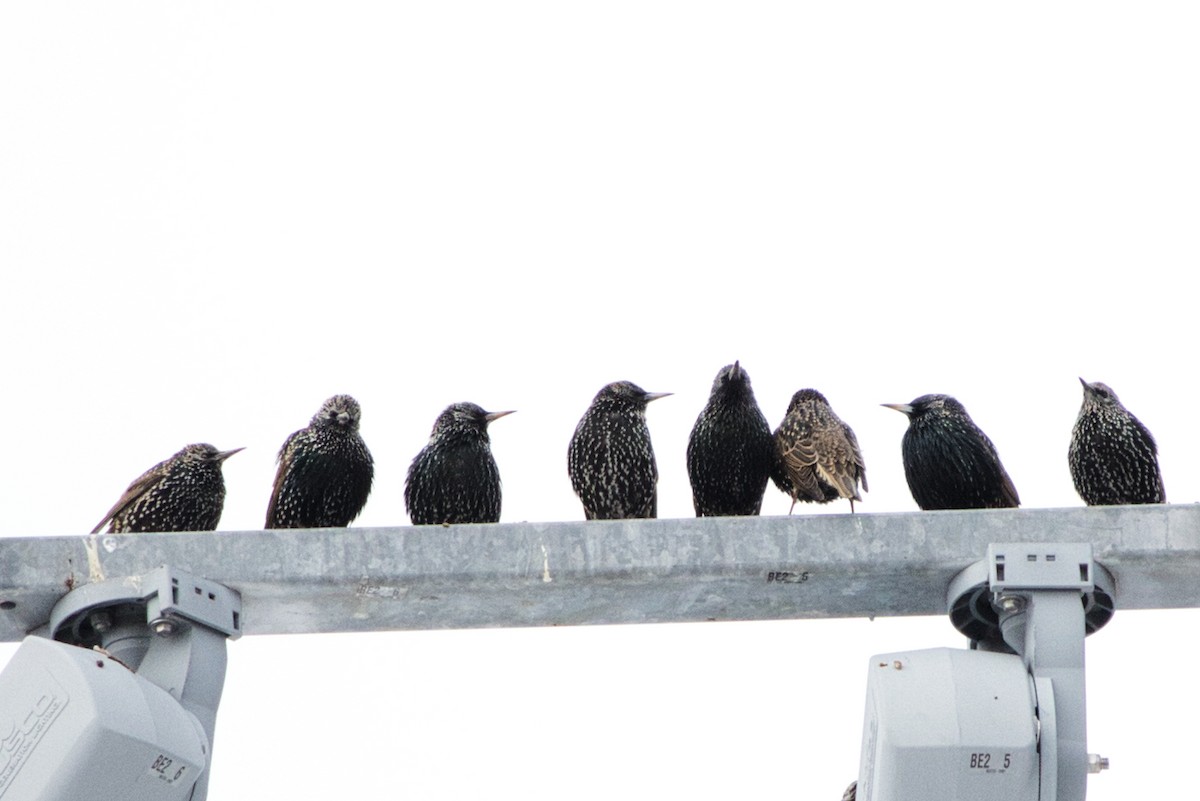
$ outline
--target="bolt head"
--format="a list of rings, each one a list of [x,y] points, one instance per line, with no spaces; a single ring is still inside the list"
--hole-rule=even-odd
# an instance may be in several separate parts
[[[1003,595],[995,598],[995,605],[1001,612],[1008,613],[1015,613],[1021,611],[1024,607],[1024,599],[1016,595]]]
[[[178,628],[176,622],[168,618],[160,618],[150,622],[150,627],[154,634],[161,637],[168,637],[174,634]]]
[[[89,622],[93,630],[98,633],[102,634],[112,629],[113,621],[111,614],[106,611],[98,611],[92,613],[89,617]]]

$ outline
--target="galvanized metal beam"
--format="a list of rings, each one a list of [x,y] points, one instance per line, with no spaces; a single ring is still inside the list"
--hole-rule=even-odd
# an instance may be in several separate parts
[[[254,634],[872,616],[945,615],[947,585],[959,571],[982,558],[991,542],[1091,542],[1096,560],[1115,576],[1118,609],[1200,607],[1200,505],[1128,507],[512,524],[382,528],[80,536],[0,539],[0,641],[14,641],[47,623],[52,605],[73,586],[106,578],[139,575],[166,564],[238,589],[243,597],[244,632]]]

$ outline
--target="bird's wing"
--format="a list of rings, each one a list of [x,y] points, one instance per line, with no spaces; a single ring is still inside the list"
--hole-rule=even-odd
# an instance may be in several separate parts
[[[110,521],[128,508],[162,477],[165,462],[161,462],[144,473],[132,482],[120,498],[95,527],[90,534],[97,534]]]
[[[1130,414],[1129,418],[1148,446],[1149,452],[1152,456],[1157,456],[1157,444],[1155,439],[1147,427],[1136,417]]]
[[[791,497],[793,496],[793,487],[787,467],[784,463],[780,445],[773,436],[771,448],[769,467],[769,477],[778,490]]]
[[[276,527],[275,515],[278,502],[287,475],[290,469],[292,457],[294,450],[293,445],[305,429],[302,429],[293,433],[286,439],[277,456],[278,467],[267,511],[264,527],[268,529]]]
[[[858,442],[856,436],[851,428],[843,422],[842,427],[848,443],[850,447],[850,454],[857,476],[863,491],[869,490],[865,474],[865,462]]]
[[[1166,503],[1165,489],[1161,472],[1157,457],[1157,444],[1152,434],[1140,420],[1131,414],[1130,418],[1144,438],[1144,442],[1148,445],[1149,457],[1153,465],[1154,479],[1156,491],[1155,502],[1160,503]]]
[[[857,500],[861,500],[856,487],[857,464],[851,443],[840,428],[827,431],[822,438],[822,446],[819,450],[819,457],[815,466],[818,477],[835,489],[841,497]]]
[[[818,501],[824,501],[824,493],[818,483],[816,473],[811,469],[817,466],[818,456],[814,441],[811,437],[795,437],[786,444],[780,443],[780,455],[783,467],[795,490],[795,497],[803,497]]]
[[[651,467],[652,478],[648,508],[648,513],[647,517],[651,519],[657,518],[657,484],[659,476],[656,460],[651,453],[650,465]]]
[[[1020,503],[1018,493],[1012,480],[1005,469],[997,462],[1001,476],[1001,492],[1006,501],[1010,503],[1012,508],[1019,507]]]
[[[976,427],[984,452],[979,455],[985,458],[990,457],[990,462],[994,464],[996,469],[999,473],[1001,495],[1010,508],[1016,508],[1020,506],[1019,497],[1015,485],[1000,460],[998,452],[993,442],[980,430]]]
[[[835,490],[841,497],[853,500],[862,500],[855,487],[852,476],[845,464],[837,464],[827,465],[819,463],[816,468],[818,477]]]

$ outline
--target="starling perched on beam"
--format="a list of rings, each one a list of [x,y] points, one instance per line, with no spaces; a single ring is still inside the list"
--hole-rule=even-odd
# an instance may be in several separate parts
[[[881,404],[905,414],[910,422],[901,445],[907,481],[915,501],[922,510],[1000,508],[1019,506],[1019,498],[1013,482],[1003,467],[993,443],[973,422],[960,402],[947,395],[932,394],[919,397],[908,404]]]
[[[167,459],[155,465],[135,480],[91,532],[96,535],[108,522],[110,533],[203,531],[215,530],[222,514],[225,492],[222,463],[243,448],[220,452],[210,444],[190,444]]]
[[[1111,388],[1101,382],[1089,383],[1080,378],[1083,389],[1083,401],[1072,435],[1068,456],[1069,467],[1076,490],[1087,505],[1107,505],[1165,503],[1166,498],[1157,458],[1156,442],[1147,428],[1123,406]]]
[[[687,449],[687,466],[696,516],[759,515],[774,456],[774,445],[769,426],[756,401],[748,374],[737,362],[721,369],[714,380],[708,402],[699,415],[691,432]]]
[[[371,490],[373,479],[373,460],[359,432],[361,406],[350,395],[335,395],[324,402],[307,427],[292,433],[285,441],[278,455],[278,467],[266,516],[265,529],[345,527],[362,511]]]
[[[447,407],[436,419],[429,441],[416,456],[409,467],[404,492],[405,506],[414,525],[498,522],[501,514],[501,483],[498,469],[490,448],[489,423],[513,411],[489,412],[472,403],[456,403]]]
[[[778,461],[773,476],[777,487],[790,496],[794,506],[797,500],[824,503],[840,498],[848,498],[854,511],[854,501],[862,501],[858,488],[860,483],[864,491],[868,490],[862,453],[853,431],[833,411],[825,397],[815,389],[801,389],[793,395],[784,419],[773,435]]]
[[[657,513],[656,488],[658,473],[645,416],[646,407],[649,402],[673,393],[649,393],[631,382],[619,381],[607,385],[600,390],[578,424],[570,443],[568,453],[568,471],[574,490],[582,502],[587,519],[655,518]]]

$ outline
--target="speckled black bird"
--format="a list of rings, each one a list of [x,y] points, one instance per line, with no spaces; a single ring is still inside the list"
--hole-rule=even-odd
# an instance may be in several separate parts
[[[645,415],[647,403],[673,393],[649,393],[631,382],[619,381],[607,385],[600,390],[578,424],[568,448],[568,471],[574,490],[582,502],[587,519],[655,518],[657,513],[657,467]]]
[[[1103,505],[1165,503],[1166,498],[1157,457],[1156,442],[1147,428],[1123,406],[1111,388],[1101,382],[1089,383],[1080,378],[1083,389],[1082,405],[1074,427],[1068,453],[1068,461],[1075,488],[1087,505]]]
[[[972,421],[962,404],[954,398],[943,394],[930,394],[919,397],[908,404],[881,404],[905,414],[910,422],[901,443],[907,481],[915,501],[922,510],[1019,507],[1018,492],[1003,466],[993,443]]]
[[[759,515],[774,456],[774,445],[769,426],[756,401],[748,373],[736,362],[722,368],[716,375],[707,404],[700,413],[691,432],[686,452],[687,468],[692,490],[694,508],[697,516]]]
[[[244,448],[220,451],[208,443],[188,445],[174,455],[152,467],[135,480],[91,532],[96,535],[108,523],[110,533],[204,531],[215,530],[221,517],[226,492],[222,469],[222,462]]]
[[[350,395],[335,395],[324,402],[307,427],[292,433],[285,441],[278,455],[278,467],[266,516],[265,529],[345,527],[362,512],[372,487],[374,470],[372,457],[359,431],[361,416],[361,405]]]
[[[498,522],[501,514],[501,482],[499,472],[490,448],[489,423],[513,411],[489,412],[472,403],[456,403],[447,407],[436,419],[429,441],[416,456],[409,467],[404,494],[407,512],[415,525]]]
[[[856,437],[851,428],[834,413],[826,398],[815,389],[803,389],[794,393],[783,421],[773,434],[778,462],[772,476],[777,487],[791,497],[794,505],[798,501],[825,503],[841,497],[850,500],[853,513],[854,501],[862,501],[858,489],[860,484],[864,491],[868,490],[863,457]]]

